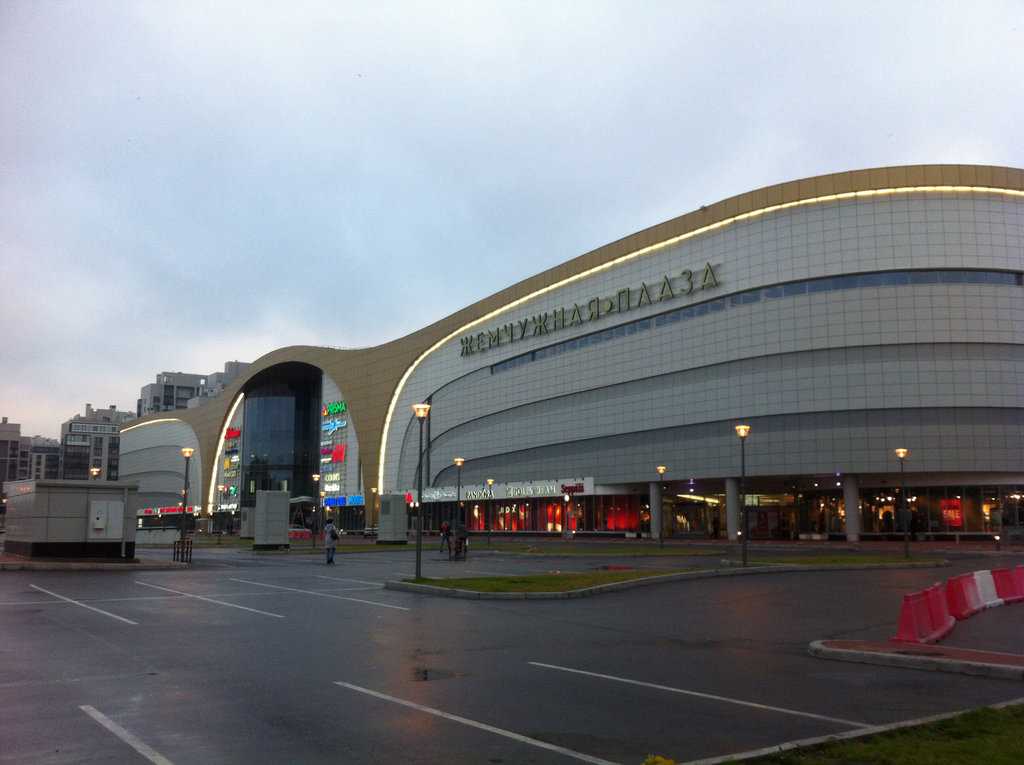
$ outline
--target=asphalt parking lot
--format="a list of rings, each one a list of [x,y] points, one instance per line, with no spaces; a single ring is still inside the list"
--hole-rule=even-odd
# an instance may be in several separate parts
[[[191,571],[0,572],[0,763],[366,762],[371,763],[639,763],[651,752],[686,761],[1017,698],[1024,694],[1018,682],[824,661],[806,655],[809,641],[826,637],[881,639],[893,634],[901,594],[963,570],[998,564],[966,560],[942,570],[807,572],[669,583],[581,600],[543,601],[465,601],[384,590],[384,580],[412,574],[413,555],[409,551],[340,555],[334,568],[311,556],[262,556],[228,549],[198,551]],[[594,568],[599,560],[475,554],[467,563],[448,563],[427,547],[426,575],[515,573]],[[971,628],[984,634],[988,622],[1007,651],[1024,622],[1024,605],[976,616]],[[636,560],[629,564],[661,568],[694,564],[696,559]]]

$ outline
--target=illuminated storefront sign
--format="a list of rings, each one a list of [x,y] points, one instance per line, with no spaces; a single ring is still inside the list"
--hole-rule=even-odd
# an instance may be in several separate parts
[[[228,428],[225,433],[225,440],[231,440],[235,439],[240,438],[241,434],[241,430],[237,428]]]
[[[337,497],[329,497],[325,498],[324,503],[325,507],[338,507],[347,505],[347,498],[343,496],[339,496]]]
[[[340,483],[335,482],[324,484],[323,489],[326,492],[337,492],[341,490]]]
[[[333,449],[333,445],[329,445],[325,446],[322,446],[320,451],[321,455],[328,455],[332,453]]]
[[[331,454],[330,461],[336,463],[345,461],[346,448],[346,444],[339,444],[334,446]]]
[[[326,417],[343,414],[347,411],[347,403],[344,401],[337,401],[335,402],[325,403],[322,408],[322,417]]]
[[[341,481],[341,472],[333,472],[331,473],[324,473],[322,476],[322,480],[327,481]]]
[[[364,497],[363,495],[349,495],[347,498],[347,504],[350,506],[361,506],[365,504]]]
[[[323,432],[330,434],[335,432],[338,430],[347,426],[347,420],[334,418],[323,422],[321,426]]]
[[[939,499],[940,509],[944,521],[949,527],[958,528],[963,528],[963,516],[961,499]]]
[[[612,314],[621,314],[660,302],[686,296],[698,291],[715,288],[719,283],[711,263],[707,262],[701,273],[685,270],[675,277],[664,275],[660,283],[649,285],[642,282],[639,290],[628,287],[620,289],[614,297],[594,297],[582,304],[574,303],[572,307],[561,307],[461,338],[460,356],[465,357],[529,338],[539,337],[567,328],[575,327],[598,320]]]
[[[492,486],[482,485],[463,485],[461,496],[463,500],[519,499],[526,498],[560,497],[564,494],[594,494],[593,477],[579,478],[542,480],[501,484],[496,483]],[[424,488],[423,493],[424,503],[456,501],[458,490],[456,486]]]
[[[239,506],[237,502],[233,503],[228,503],[220,504],[217,508],[221,511],[230,511],[237,510]]]

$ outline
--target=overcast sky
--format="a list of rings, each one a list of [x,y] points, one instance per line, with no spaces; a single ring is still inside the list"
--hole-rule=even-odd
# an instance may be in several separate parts
[[[231,359],[251,360],[279,346],[301,343],[356,347],[396,338],[536,272],[642,228],[758,186],[827,172],[904,163],[981,163],[1024,166],[1024,2],[636,2],[251,2],[133,2],[0,0],[0,413],[23,425],[22,434],[57,435],[60,423],[90,403],[134,410],[140,387],[164,369],[211,373]]]

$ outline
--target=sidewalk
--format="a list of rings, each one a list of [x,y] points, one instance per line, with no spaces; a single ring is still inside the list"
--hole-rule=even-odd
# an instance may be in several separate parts
[[[188,569],[188,564],[153,558],[137,558],[133,560],[111,559],[75,559],[27,558],[0,552],[0,571],[17,571],[22,570],[45,571],[135,571]]]

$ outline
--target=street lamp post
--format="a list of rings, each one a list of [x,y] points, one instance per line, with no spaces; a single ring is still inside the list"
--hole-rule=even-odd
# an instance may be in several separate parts
[[[664,503],[663,499],[664,493],[664,486],[663,477],[668,468],[663,465],[657,465],[656,470],[659,476],[659,499],[661,506],[657,515],[659,526],[658,530],[659,536],[659,547],[663,547],[663,532],[664,524],[662,521],[661,513],[664,507]],[[652,520],[654,516],[653,509],[652,509]]]
[[[190,460],[194,452],[194,448],[188,447],[182,447],[181,453],[185,460],[185,470],[184,479],[183,500],[181,522],[181,540],[184,541],[186,537],[186,517],[188,510],[189,476],[189,470]]]
[[[318,502],[316,496],[319,493],[322,497],[322,493],[318,492],[319,488],[319,483],[321,475],[318,473],[313,473],[311,477],[314,482],[314,504],[312,516],[312,546],[315,550],[318,522]]]
[[[909,524],[910,518],[906,495],[906,489],[904,473],[904,461],[910,455],[910,451],[905,448],[897,448],[893,450],[899,462],[900,468],[901,488],[900,492],[903,509],[903,526],[904,552],[905,558],[910,559],[909,534]]]
[[[493,520],[493,486],[495,479],[491,478],[487,478],[486,481],[489,491],[489,495],[487,509],[485,509],[485,523],[487,527],[487,543],[489,547],[491,544],[491,531]]]
[[[748,513],[745,492],[745,442],[751,430],[751,426],[746,424],[739,424],[735,426],[735,431],[740,440],[741,446],[741,466],[740,489],[741,514],[742,522],[740,532],[741,536],[742,564],[746,568],[748,561],[748,538],[749,534],[748,521]]]
[[[417,476],[417,495],[416,499],[417,521],[416,548],[416,564],[415,577],[418,581],[421,577],[422,543],[423,517],[422,499],[423,471],[423,428],[424,422],[429,413],[431,404],[419,403],[412,406],[415,417],[419,420],[419,453]]]
[[[455,522],[458,526],[464,523],[462,519],[461,486],[461,474],[465,459],[461,457],[454,457],[453,462],[457,469],[457,499],[455,511]]]

